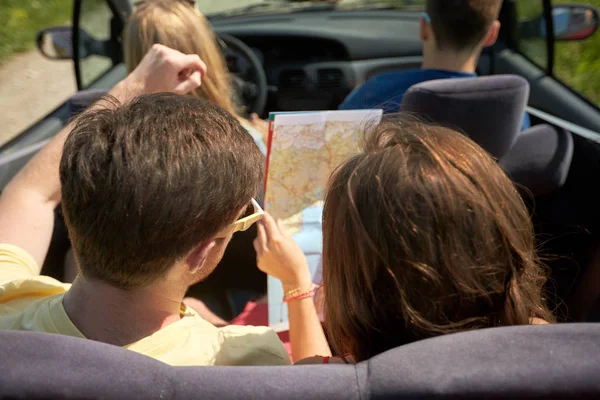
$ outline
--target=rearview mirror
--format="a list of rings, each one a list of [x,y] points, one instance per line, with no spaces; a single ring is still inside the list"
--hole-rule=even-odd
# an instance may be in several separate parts
[[[553,22],[554,26],[555,40],[560,41],[566,41],[583,40],[593,35],[598,28],[599,19],[598,12],[594,7],[585,5],[572,4],[566,5],[554,5],[552,9]]]
[[[54,27],[45,29],[38,33],[37,40],[37,45],[40,52],[47,58],[55,60],[69,60],[73,59],[73,39],[72,28],[68,26],[62,26],[58,27]]]

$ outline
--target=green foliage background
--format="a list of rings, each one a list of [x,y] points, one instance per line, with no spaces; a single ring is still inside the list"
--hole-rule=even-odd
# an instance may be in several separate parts
[[[38,31],[44,28],[56,25],[70,24],[70,21],[73,9],[73,0],[0,0],[0,63],[16,53],[23,52],[35,46],[35,39]]]
[[[556,77],[582,94],[589,99],[595,104],[600,107],[600,29],[591,37],[585,40],[577,42],[560,42],[556,44],[554,71]],[[600,10],[600,0],[577,0],[573,2],[589,4],[595,6]],[[562,3],[558,0],[553,0],[554,3]]]
[[[556,42],[554,65],[554,73],[555,77],[600,107],[600,29],[591,37],[582,41],[564,42]],[[532,38],[520,41],[520,49],[529,58],[543,68],[547,68],[547,54],[545,40]],[[529,20],[540,16],[543,11],[542,0],[517,0],[517,10],[520,20]],[[575,3],[592,5],[600,9],[600,0],[574,0]],[[564,0],[553,0],[553,4],[564,4]]]

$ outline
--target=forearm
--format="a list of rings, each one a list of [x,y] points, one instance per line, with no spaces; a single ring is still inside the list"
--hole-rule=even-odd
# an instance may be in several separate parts
[[[30,161],[9,183],[2,193],[13,195],[22,192],[28,195],[35,194],[36,199],[43,202],[52,208],[57,206],[60,202],[60,191],[59,166],[63,148],[65,141],[72,129],[72,124],[68,124],[43,148],[33,157]],[[124,81],[115,86],[108,94],[121,102],[126,100],[135,94],[135,90],[128,86]],[[111,102],[100,101],[91,108],[105,108],[111,106]]]
[[[71,130],[71,126],[67,126],[43,149],[39,152],[7,186],[0,197],[0,243],[12,244],[20,247],[34,258],[38,265],[42,265],[52,236],[54,219],[53,210],[61,202],[59,171],[59,166],[65,141]],[[126,79],[115,86],[109,93],[114,98],[122,104],[134,96],[143,92],[171,92],[181,94],[186,94],[200,86],[202,76],[206,74],[206,66],[197,55],[187,55],[155,43],[137,67]],[[94,107],[112,107],[114,102],[100,101]]]
[[[13,244],[27,251],[34,259],[40,268],[43,263],[51,240],[54,224],[54,210],[60,202],[60,187],[58,167],[64,142],[71,129],[68,125],[44,147],[33,158],[8,184],[3,190],[0,196],[0,243]]]
[[[331,351],[328,344],[315,306],[312,297],[304,299],[288,301],[288,317],[290,325],[290,341],[293,361],[298,361],[308,357],[317,356],[331,356]]]
[[[45,147],[41,149],[9,183],[4,189],[0,197],[0,243],[4,243],[16,245],[28,252],[35,260],[40,268],[43,263],[51,240],[54,224],[54,211],[61,201],[59,166],[65,141],[72,129],[72,124],[69,124],[58,133]],[[132,91],[125,85],[120,83],[109,93],[120,101],[126,100]],[[101,102],[93,107],[107,107],[109,103]]]

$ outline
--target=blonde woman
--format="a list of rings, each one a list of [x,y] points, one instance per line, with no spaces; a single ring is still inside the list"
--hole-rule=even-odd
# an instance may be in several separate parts
[[[254,139],[261,152],[266,153],[266,149],[262,135],[253,125],[253,123],[241,117],[234,101],[230,74],[227,68],[220,46],[209,22],[194,6],[194,1],[156,0],[145,0],[136,3],[135,8],[124,31],[124,43],[125,61],[128,71],[133,71],[152,46],[158,43],[177,50],[187,54],[196,54],[207,63],[208,69],[207,75],[203,77],[203,85],[189,94],[205,99],[221,107],[238,118],[241,123]]]

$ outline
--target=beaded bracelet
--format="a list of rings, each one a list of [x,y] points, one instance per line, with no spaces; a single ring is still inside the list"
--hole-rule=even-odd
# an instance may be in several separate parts
[[[302,292],[303,290],[300,288],[294,288],[296,289],[292,289],[286,292],[285,291],[284,297],[290,297],[298,294]]]
[[[292,297],[299,294],[308,292],[312,290],[315,285],[313,284],[310,288],[306,289],[304,289],[301,287],[299,287],[292,289],[289,290],[284,293],[284,298]]]
[[[302,291],[302,289],[298,288],[287,291],[284,296],[283,302],[287,303],[291,301],[305,299],[314,296],[315,292],[320,286],[313,283],[310,288],[307,290]]]

